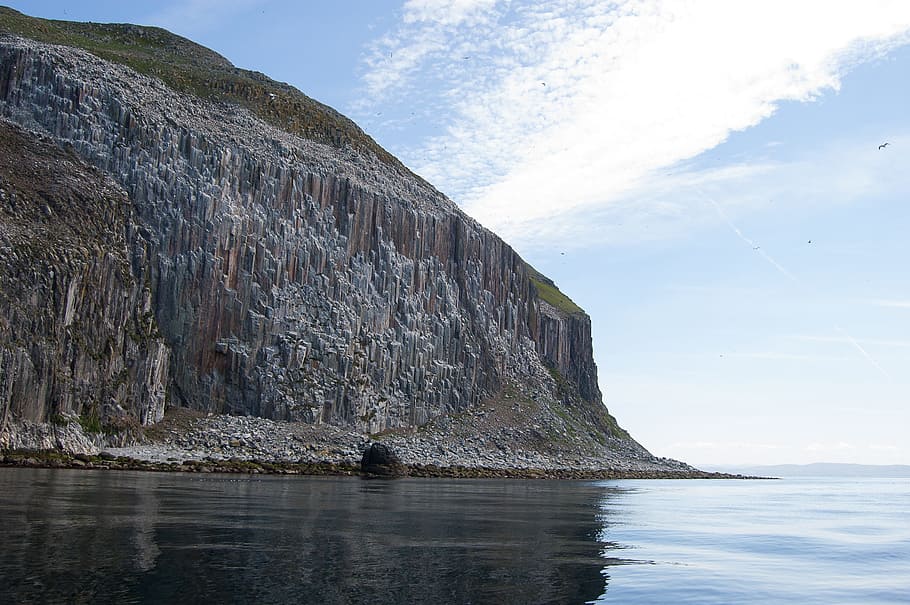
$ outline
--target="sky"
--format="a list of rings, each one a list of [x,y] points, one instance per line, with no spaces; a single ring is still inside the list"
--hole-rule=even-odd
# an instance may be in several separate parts
[[[910,464],[910,237],[910,116],[910,1],[643,0],[353,0],[298,2],[294,0],[6,1],[26,14],[57,19],[158,25],[214,49],[237,65],[288,83],[355,120],[375,140],[508,242],[592,317],[595,357],[606,404],[624,428],[653,453],[705,465],[835,462]]]

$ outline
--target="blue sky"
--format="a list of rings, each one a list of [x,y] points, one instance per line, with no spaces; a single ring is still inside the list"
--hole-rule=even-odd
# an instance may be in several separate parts
[[[214,49],[238,65],[285,81],[356,120],[376,140],[514,246],[591,314],[600,379],[609,409],[653,453],[705,464],[833,461],[910,464],[910,378],[909,190],[910,2],[730,2],[446,0],[307,2],[272,0],[64,2],[34,0],[8,2],[19,11],[48,18],[159,25]]]

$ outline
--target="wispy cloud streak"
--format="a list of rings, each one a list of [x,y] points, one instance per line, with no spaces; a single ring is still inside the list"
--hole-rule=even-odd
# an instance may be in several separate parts
[[[580,211],[605,208],[638,190],[664,168],[713,148],[735,131],[749,128],[773,114],[781,100],[811,101],[827,90],[837,90],[844,71],[905,41],[910,24],[910,3],[882,2],[870,4],[632,0],[608,3],[597,0],[538,0],[534,2],[481,0],[417,0],[405,3],[399,27],[377,40],[365,62],[363,101],[359,109],[363,117],[418,106],[413,127],[421,131],[409,145],[392,150],[481,221],[513,241],[550,241],[572,235],[591,221]]]
[[[854,338],[839,326],[834,327],[845,336],[847,340],[856,350],[879,370],[884,376],[890,380],[892,377]]]
[[[758,253],[779,272],[797,286],[803,288],[802,282],[761,248],[758,244],[744,234],[729,218],[717,202],[712,198],[700,192],[703,198],[711,204],[724,222],[740,239],[751,247],[753,251]],[[849,333],[839,326],[835,325],[834,329],[843,334],[846,339],[855,349],[881,373],[889,380],[893,378]]]
[[[745,236],[742,232],[729,218],[716,201],[709,197],[701,194],[715,209],[717,213],[728,227],[743,241],[750,246],[753,251],[757,253],[770,264],[779,272],[794,283],[800,284],[800,281],[789,271],[774,259],[753,240]]]

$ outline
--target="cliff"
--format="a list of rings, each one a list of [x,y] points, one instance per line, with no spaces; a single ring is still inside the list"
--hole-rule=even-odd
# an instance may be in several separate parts
[[[223,57],[155,28],[42,21],[3,8],[0,21],[0,115],[3,121],[0,207],[0,413],[14,421],[46,422],[73,414],[108,427],[158,422],[166,404],[206,411],[348,427],[367,432],[427,425],[498,399],[506,392],[587,439],[631,441],[604,408],[592,356],[590,319],[512,249],[373,142],[351,121],[286,85],[233,67]]]
[[[163,417],[169,350],[159,334],[152,309],[141,234],[133,233],[132,207],[122,188],[51,141],[0,122],[0,430],[6,427],[11,417],[60,424],[68,413],[80,414],[87,428],[98,427],[103,416],[111,427],[128,432],[137,425],[160,421]]]

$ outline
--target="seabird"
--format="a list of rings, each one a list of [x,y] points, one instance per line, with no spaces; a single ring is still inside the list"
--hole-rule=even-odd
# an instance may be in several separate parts
[[[889,143],[887,142],[884,143],[878,146],[879,151],[880,150],[883,149],[889,145]]]

